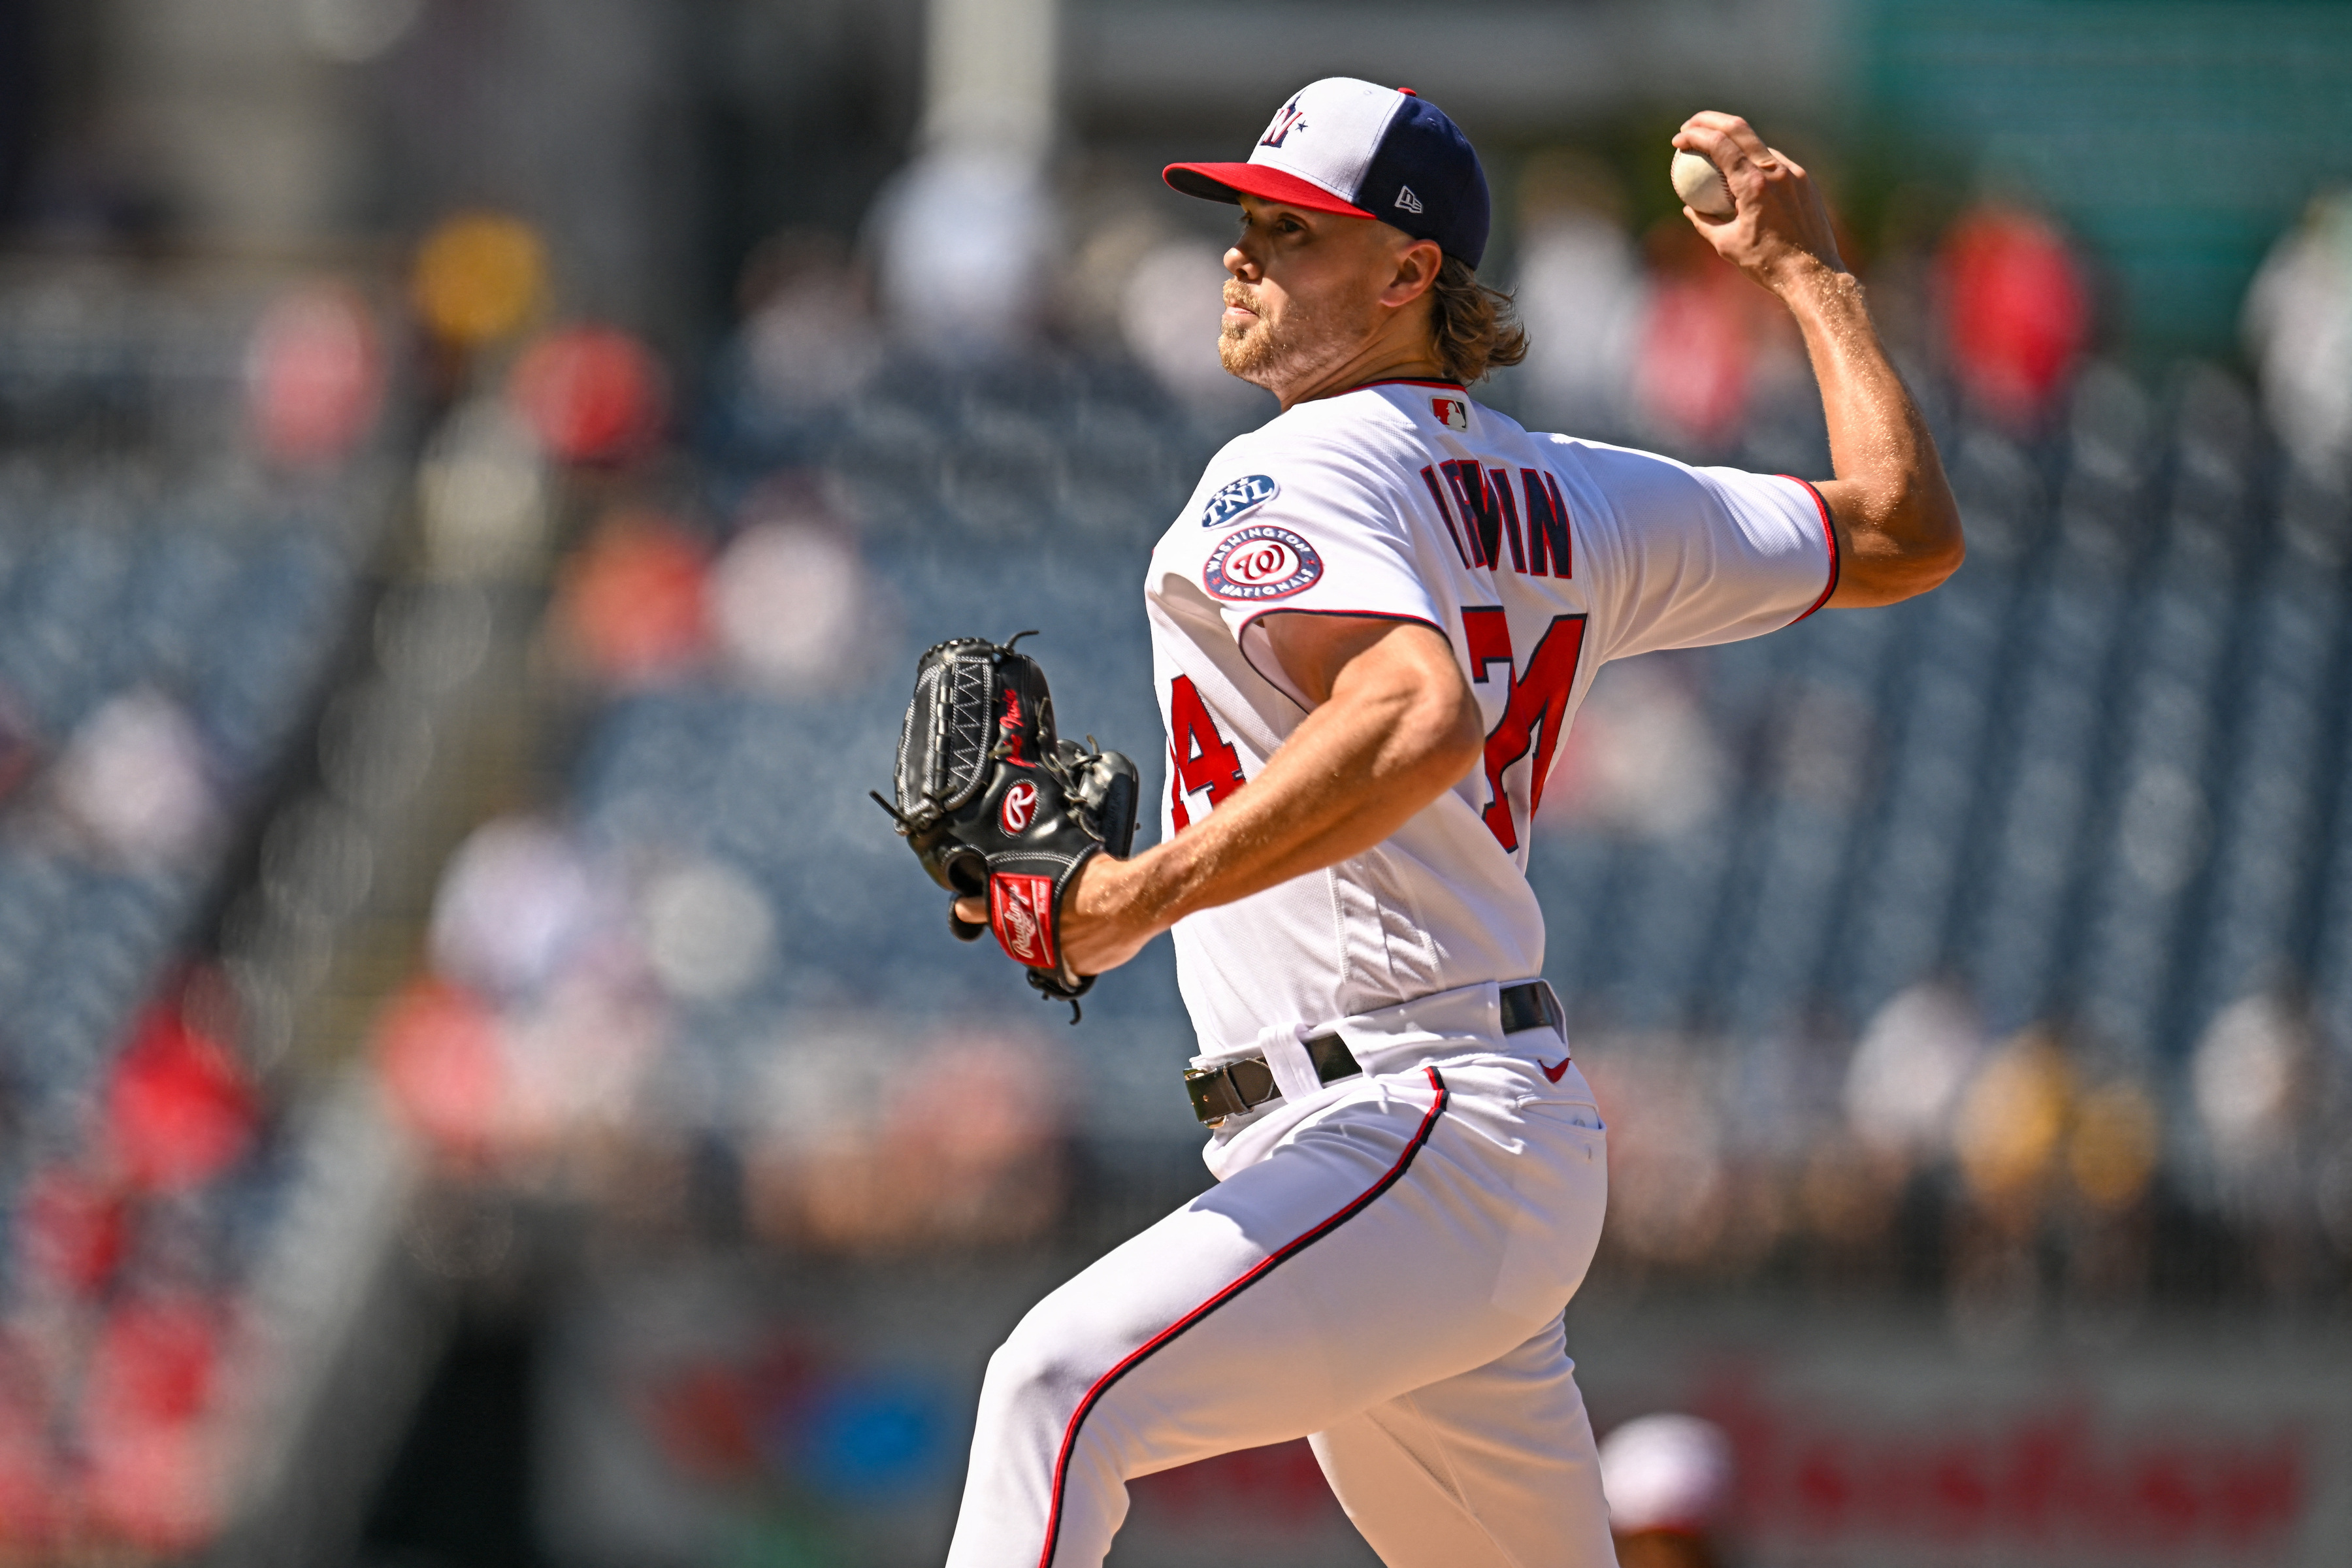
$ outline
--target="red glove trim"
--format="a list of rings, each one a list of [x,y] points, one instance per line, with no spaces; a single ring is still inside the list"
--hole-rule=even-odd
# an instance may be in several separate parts
[[[989,888],[991,926],[1006,953],[1017,962],[1034,968],[1058,970],[1059,964],[1054,943],[1053,917],[1055,896],[1054,880],[1048,877],[1007,873],[992,874]]]

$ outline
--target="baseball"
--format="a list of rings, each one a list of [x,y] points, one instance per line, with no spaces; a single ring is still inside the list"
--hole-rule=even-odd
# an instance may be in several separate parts
[[[1675,152],[1670,166],[1670,178],[1676,192],[1685,204],[1703,216],[1718,219],[1734,216],[1737,205],[1723,174],[1710,160],[1697,153],[1679,149]]]

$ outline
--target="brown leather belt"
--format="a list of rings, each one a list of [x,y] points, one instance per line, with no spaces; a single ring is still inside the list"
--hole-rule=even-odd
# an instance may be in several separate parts
[[[1187,1069],[1186,1089],[1200,1121],[1212,1126],[1280,1096],[1266,1058],[1257,1056],[1204,1069]],[[1500,994],[1501,1026],[1505,1035],[1548,1025],[1565,1040],[1564,1015],[1548,982],[1537,980],[1504,988]],[[1334,1033],[1309,1037],[1304,1045],[1322,1083],[1328,1084],[1360,1073],[1362,1069],[1343,1040]]]

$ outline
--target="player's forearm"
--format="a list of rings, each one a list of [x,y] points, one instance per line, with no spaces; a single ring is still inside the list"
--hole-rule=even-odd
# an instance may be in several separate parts
[[[1869,315],[1861,283],[1850,274],[1811,258],[1777,289],[1801,329],[1822,397],[1835,479],[1821,487],[1841,527],[1844,552],[1838,605],[1893,603],[1934,587],[1958,566],[1964,549],[1958,510],[1924,419],[1885,351]]]
[[[1400,680],[1381,680],[1342,681],[1330,700],[1312,711],[1248,785],[1201,823],[1137,859],[1129,905],[1132,916],[1162,930],[1189,913],[1234,901],[1362,852],[1386,838],[1461,778],[1477,757],[1483,742],[1475,709],[1465,691]]]

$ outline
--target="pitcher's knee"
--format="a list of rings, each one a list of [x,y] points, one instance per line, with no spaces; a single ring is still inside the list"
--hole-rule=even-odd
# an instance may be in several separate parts
[[[1086,1365],[1064,1327],[1047,1320],[1050,1301],[1031,1311],[991,1356],[983,1386],[983,1405],[998,1407],[1002,1414],[1049,1417],[1056,1410],[1065,1420],[1103,1369]]]

